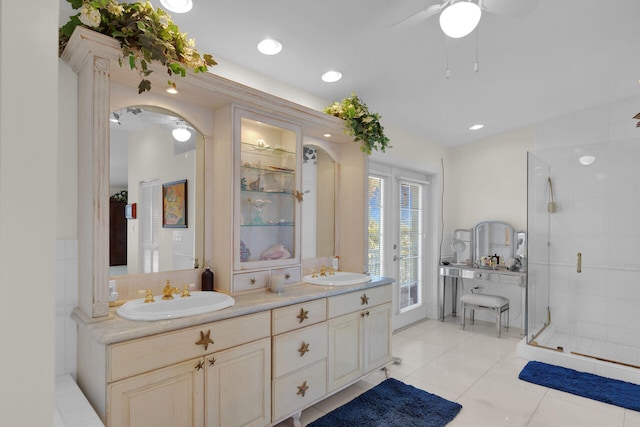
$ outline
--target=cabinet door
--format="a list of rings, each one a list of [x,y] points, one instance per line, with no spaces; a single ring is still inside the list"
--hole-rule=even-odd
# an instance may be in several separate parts
[[[207,404],[207,427],[262,426],[267,425],[271,422],[271,400],[270,396],[271,362],[270,337],[210,355],[205,357],[206,373],[205,391]]]
[[[234,262],[234,271],[295,264],[300,262],[299,244],[300,240],[300,201],[298,197],[301,180],[299,170],[301,155],[301,128],[297,125],[237,108],[234,117],[234,136],[239,163],[236,168],[235,231]]]
[[[364,336],[364,373],[379,368],[388,363],[391,359],[391,302],[366,310],[364,319],[365,323],[363,330]]]
[[[109,385],[108,401],[110,406],[108,420],[108,425],[114,427],[136,427],[140,426],[169,427],[198,427],[204,425],[204,360],[199,358],[119,381]]]
[[[362,339],[363,335],[361,332],[364,322],[359,311],[328,320],[328,327],[329,332],[328,357],[328,390],[332,391],[360,377],[363,373],[362,360],[363,347],[362,346]]]

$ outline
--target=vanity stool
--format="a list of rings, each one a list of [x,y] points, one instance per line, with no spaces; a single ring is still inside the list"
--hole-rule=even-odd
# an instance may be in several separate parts
[[[498,339],[499,337],[500,339],[502,322],[502,313],[506,312],[506,327],[508,330],[509,324],[509,300],[506,298],[501,296],[477,293],[464,294],[460,299],[462,306],[462,314],[461,325],[463,330],[465,326],[466,309],[470,309],[470,320],[473,325],[474,321],[474,310],[479,309],[491,311],[496,314],[496,326]]]

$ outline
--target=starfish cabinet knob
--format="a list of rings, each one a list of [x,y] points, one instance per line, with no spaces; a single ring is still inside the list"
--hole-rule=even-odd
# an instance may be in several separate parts
[[[200,331],[200,339],[195,343],[198,345],[204,345],[205,352],[208,348],[209,343],[210,344],[214,344],[214,341],[210,338],[211,330],[209,330],[205,333],[202,331]]]
[[[301,395],[303,398],[305,395],[305,394],[309,387],[307,384],[307,380],[306,382],[305,380],[301,386],[297,386],[298,388],[298,390],[297,395]]]
[[[308,310],[304,310],[302,307],[298,316],[295,316],[299,319],[299,323],[301,323],[306,319],[308,319]]]
[[[369,299],[370,298],[365,295],[367,294],[363,294],[361,297],[361,305],[368,305]]]
[[[301,357],[304,356],[305,353],[309,351],[309,345],[311,344],[303,342],[298,350],[298,353],[299,351]]]

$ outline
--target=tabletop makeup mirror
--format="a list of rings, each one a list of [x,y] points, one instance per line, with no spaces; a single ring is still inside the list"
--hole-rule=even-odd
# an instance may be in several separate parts
[[[115,276],[192,269],[203,264],[204,178],[204,138],[190,124],[173,112],[161,108],[148,106],[132,106],[110,113],[110,248],[109,277]]]
[[[501,266],[506,264],[507,260],[515,258],[517,242],[515,240],[515,235],[513,226],[508,223],[500,221],[484,221],[476,224],[474,231],[474,260],[475,264],[481,267],[490,266]]]
[[[304,200],[302,207],[302,258],[329,257],[335,255],[335,249],[336,175],[337,165],[328,153],[317,145],[305,144],[303,148],[302,179],[302,188]]]
[[[454,232],[452,244],[452,249],[454,253],[454,265],[472,265],[473,261],[472,255],[473,243],[473,230],[469,229],[456,229]]]

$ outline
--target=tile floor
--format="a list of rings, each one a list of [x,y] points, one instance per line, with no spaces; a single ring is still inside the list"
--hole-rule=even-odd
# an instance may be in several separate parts
[[[447,427],[517,426],[540,427],[640,427],[640,413],[568,394],[519,380],[518,374],[528,361],[517,358],[515,348],[520,339],[520,329],[512,328],[499,340],[495,335],[495,324],[479,321],[463,330],[458,326],[459,318],[447,318],[444,323],[434,320],[427,320],[394,333],[393,355],[403,359],[401,365],[390,367],[391,376],[409,384],[463,405],[463,409]],[[302,414],[301,421],[303,426],[347,402],[385,379],[383,372],[375,372],[348,388],[305,410]],[[293,425],[288,419],[277,427]]]

